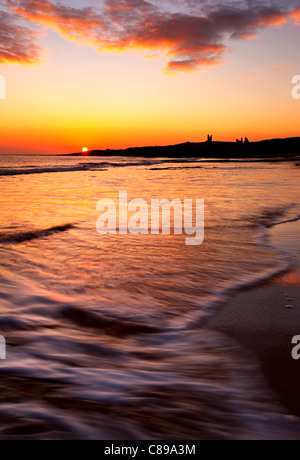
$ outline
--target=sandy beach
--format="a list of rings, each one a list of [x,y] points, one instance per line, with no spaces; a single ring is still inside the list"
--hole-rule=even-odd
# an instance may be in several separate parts
[[[279,402],[285,406],[289,413],[300,416],[300,401],[298,389],[300,382],[300,363],[292,358],[292,338],[300,333],[300,277],[299,254],[299,240],[300,222],[295,222],[273,228],[271,232],[271,238],[272,244],[286,250],[294,248],[293,258],[295,262],[293,269],[282,275],[274,278],[263,284],[236,294],[229,303],[207,322],[206,326],[215,330],[220,331],[235,339],[258,359],[269,385],[274,392]]]

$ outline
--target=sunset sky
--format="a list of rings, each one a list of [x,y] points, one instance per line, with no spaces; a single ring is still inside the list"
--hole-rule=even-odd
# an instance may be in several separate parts
[[[83,147],[105,149],[144,145],[162,145],[190,141],[203,141],[208,133],[212,133],[215,140],[234,140],[246,135],[251,140],[278,137],[300,136],[299,125],[300,102],[292,99],[292,76],[300,74],[299,46],[300,40],[300,1],[243,0],[84,0],[41,1],[29,0],[0,0],[0,74],[5,77],[7,85],[7,100],[0,100],[1,132],[0,153],[59,153],[78,152]]]

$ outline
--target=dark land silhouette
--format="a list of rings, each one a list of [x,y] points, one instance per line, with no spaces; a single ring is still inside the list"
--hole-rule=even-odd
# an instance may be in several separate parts
[[[148,158],[161,157],[174,158],[172,157],[187,158],[193,157],[206,158],[212,158],[229,159],[236,158],[240,159],[247,158],[262,158],[267,160],[269,158],[283,157],[289,159],[294,159],[300,156],[300,138],[277,139],[254,142],[249,142],[248,138],[242,139],[235,142],[217,142],[212,140],[212,136],[209,135],[207,142],[193,143],[189,142],[177,145],[144,147],[138,147],[116,150],[109,149],[105,150],[93,150],[88,152],[88,156],[109,156],[144,157]],[[82,155],[82,153],[74,153],[73,156]]]

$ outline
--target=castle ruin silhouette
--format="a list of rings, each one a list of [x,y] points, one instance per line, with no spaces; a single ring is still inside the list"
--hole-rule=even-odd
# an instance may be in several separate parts
[[[250,144],[249,140],[246,136],[245,138],[237,139],[236,138],[236,143],[239,144]],[[206,143],[208,144],[212,144],[213,140],[213,135],[207,135],[207,139]]]
[[[248,144],[250,143],[248,138],[246,136],[245,139],[241,138],[241,139],[242,140],[236,139],[236,143],[239,144]]]

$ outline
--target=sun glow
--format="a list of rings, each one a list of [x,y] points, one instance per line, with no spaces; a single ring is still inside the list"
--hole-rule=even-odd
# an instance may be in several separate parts
[[[89,149],[85,147],[83,148],[82,149],[82,153],[86,153],[85,154],[89,152]]]

